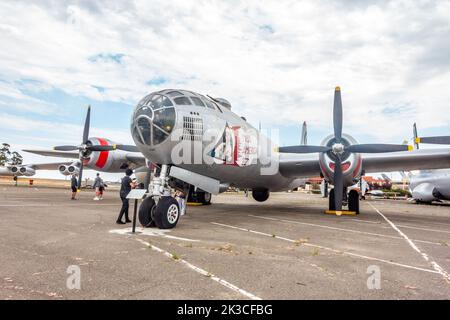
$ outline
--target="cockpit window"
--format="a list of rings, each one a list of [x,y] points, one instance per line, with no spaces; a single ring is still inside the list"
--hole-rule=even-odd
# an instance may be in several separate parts
[[[211,103],[208,99],[204,98],[203,99],[203,100],[208,108],[215,110],[216,110],[216,109],[213,104],[214,103]]]
[[[183,96],[183,93],[182,93],[178,91],[171,91],[167,93],[168,96],[172,98],[173,97],[179,96]]]
[[[193,101],[196,106],[200,106],[203,107],[205,106],[201,100],[200,98],[196,97],[190,97],[192,101]]]
[[[143,144],[151,146],[159,144],[165,141],[169,136],[175,125],[176,114],[172,103],[170,99],[160,94],[155,94],[150,96],[145,101],[146,105],[139,104],[134,114],[133,121],[133,128],[132,133],[135,140]]]
[[[174,102],[178,105],[192,105],[192,104],[188,97],[178,97],[174,99]]]
[[[164,106],[173,106],[172,102],[167,97],[163,97],[162,104]]]

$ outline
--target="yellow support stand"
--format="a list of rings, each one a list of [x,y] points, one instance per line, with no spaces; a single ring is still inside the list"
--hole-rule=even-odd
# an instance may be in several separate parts
[[[204,205],[202,203],[188,202],[187,205],[190,206],[199,206]]]
[[[326,209],[325,214],[331,214],[339,216],[344,215],[356,215],[356,213],[355,211],[341,210],[343,211],[331,210],[327,210]]]

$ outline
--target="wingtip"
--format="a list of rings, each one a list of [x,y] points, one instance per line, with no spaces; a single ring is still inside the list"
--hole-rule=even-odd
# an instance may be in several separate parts
[[[408,151],[410,151],[414,150],[413,146],[412,145],[408,145]]]
[[[341,90],[340,86],[336,86],[335,89],[335,91],[341,91]]]

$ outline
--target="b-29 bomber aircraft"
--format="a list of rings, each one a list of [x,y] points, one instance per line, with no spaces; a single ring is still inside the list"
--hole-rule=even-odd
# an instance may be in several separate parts
[[[330,192],[328,209],[340,214],[344,205],[350,210],[359,213],[359,196],[356,190],[348,191],[348,187],[354,185],[364,173],[408,170],[450,168],[450,149],[412,150],[411,146],[400,144],[359,144],[356,139],[349,134],[343,132],[343,113],[340,87],[336,87],[334,94],[333,119],[334,133],[324,138],[320,146],[304,145],[280,147],[231,110],[231,104],[225,99],[202,95],[191,91],[168,89],[146,95],[137,105],[131,117],[131,133],[137,148],[149,162],[157,164],[154,177],[149,185],[147,197],[141,205],[139,214],[141,223],[166,229],[175,227],[180,216],[180,209],[172,194],[173,189],[182,189],[189,185],[193,185],[212,194],[218,194],[231,186],[243,189],[251,189],[253,198],[261,202],[269,198],[270,192],[288,190],[298,187],[305,177],[321,175],[334,187]]]

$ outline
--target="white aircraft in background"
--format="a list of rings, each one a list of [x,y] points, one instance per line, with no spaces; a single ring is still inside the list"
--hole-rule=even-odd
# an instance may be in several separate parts
[[[450,169],[439,169],[437,170],[422,170],[415,174],[409,172],[407,175],[405,172],[401,172],[403,178],[409,180],[409,186],[412,196],[417,202],[426,203],[430,203],[434,201],[450,200]],[[418,137],[416,122],[413,126],[414,141],[416,149],[419,149],[419,144],[422,143],[445,144],[450,144],[450,139],[447,137]]]

